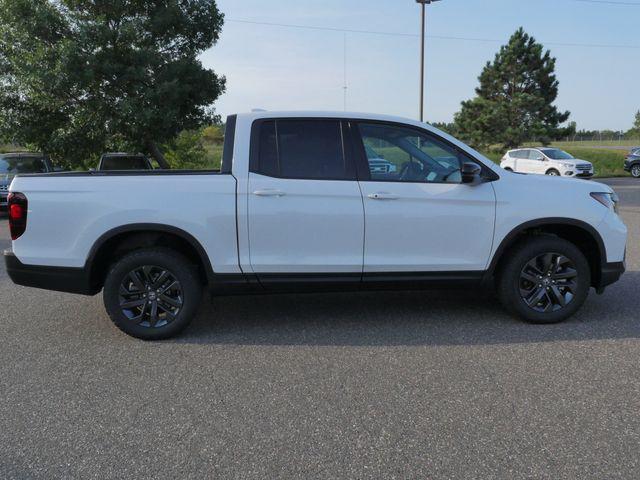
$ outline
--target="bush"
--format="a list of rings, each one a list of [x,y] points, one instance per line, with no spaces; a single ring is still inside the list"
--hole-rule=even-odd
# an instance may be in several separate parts
[[[207,155],[207,152],[202,143],[202,136],[200,131],[189,130],[181,132],[171,143],[164,145],[165,157],[172,169],[210,169],[214,167]]]
[[[218,144],[222,144],[224,139],[224,132],[222,126],[213,125],[205,127],[202,131],[202,138],[204,142],[209,143]]]

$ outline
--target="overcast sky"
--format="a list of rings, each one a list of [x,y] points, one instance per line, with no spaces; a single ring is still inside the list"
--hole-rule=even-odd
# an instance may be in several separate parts
[[[223,115],[259,108],[271,110],[293,109],[344,110],[344,50],[346,37],[347,110],[391,114],[414,118],[418,115],[419,68],[419,7],[414,0],[218,0],[219,7],[227,16],[220,42],[202,56],[203,63],[228,79],[227,91],[216,103],[216,110]],[[557,107],[570,110],[580,129],[629,129],[640,106],[640,0],[624,0],[599,3],[588,0],[443,0],[428,7],[427,42],[426,115],[427,121],[451,121],[461,102],[473,96],[479,74],[484,65],[520,25],[545,45],[557,59],[557,74],[561,86]],[[239,21],[247,21],[403,34],[398,36],[339,32],[245,23]],[[580,44],[592,46],[570,46],[565,44]],[[466,40],[441,37],[476,39]],[[613,48],[592,45],[609,45]]]

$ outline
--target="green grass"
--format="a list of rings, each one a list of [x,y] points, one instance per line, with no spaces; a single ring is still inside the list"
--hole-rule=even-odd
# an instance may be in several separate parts
[[[615,140],[611,141],[604,140],[600,141],[597,140],[593,141],[577,141],[569,142],[561,141],[552,143],[552,146],[560,148],[573,148],[606,146],[607,147],[629,147],[640,146],[640,139],[630,140],[624,140],[619,141]]]
[[[576,158],[591,162],[594,166],[597,177],[605,177],[626,176],[629,174],[623,170],[623,164],[627,151],[623,150],[597,149],[592,148],[576,147],[576,141],[570,147],[559,147],[569,153]],[[495,151],[482,152],[495,163],[499,164],[504,153]]]

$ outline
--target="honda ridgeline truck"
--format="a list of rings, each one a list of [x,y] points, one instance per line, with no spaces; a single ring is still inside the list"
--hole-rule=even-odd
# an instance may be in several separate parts
[[[559,322],[576,313],[592,287],[598,292],[619,279],[625,268],[626,228],[617,213],[617,197],[609,186],[582,180],[523,175],[504,171],[474,150],[441,131],[412,120],[370,114],[262,112],[229,116],[220,171],[183,171],[161,170],[76,172],[18,175],[10,186],[9,211],[12,249],[4,252],[8,274],[16,284],[89,295],[102,291],[105,307],[114,324],[128,334],[145,339],[167,338],[180,332],[196,314],[205,287],[215,294],[369,289],[415,289],[433,286],[461,284],[472,286],[493,283],[505,309],[527,321],[537,323]],[[392,168],[379,169],[381,156]]]

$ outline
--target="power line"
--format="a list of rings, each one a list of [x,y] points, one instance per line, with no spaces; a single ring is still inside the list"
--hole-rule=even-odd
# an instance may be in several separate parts
[[[575,0],[573,1],[585,3],[602,4],[612,5],[633,6],[640,6],[640,3],[636,2],[621,1],[609,0]]]
[[[227,22],[277,27],[311,30],[359,34],[365,34],[386,36],[418,38],[419,34],[396,32],[349,29],[330,27],[280,23],[256,21],[240,19],[226,19]],[[640,45],[589,44],[556,42],[542,42],[546,45],[555,46],[575,47],[598,48],[633,49],[640,49]],[[452,36],[432,35],[427,35],[427,38],[445,40],[465,41],[499,43],[505,43],[505,41],[500,39],[480,38]],[[588,1],[586,0],[576,0],[579,1]]]

